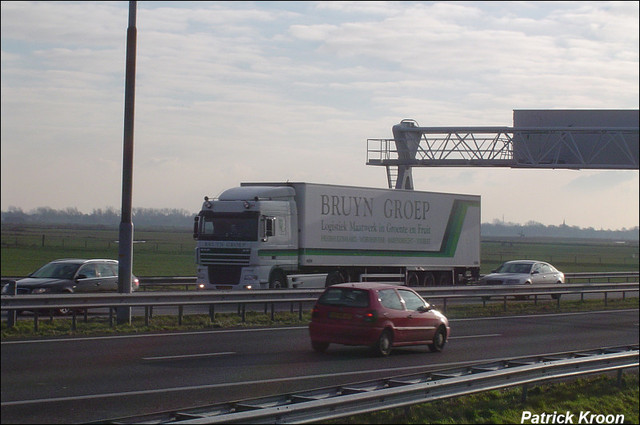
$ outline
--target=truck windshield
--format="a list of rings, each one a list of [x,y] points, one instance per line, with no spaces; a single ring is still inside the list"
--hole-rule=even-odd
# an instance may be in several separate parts
[[[209,211],[202,211],[200,214],[198,239],[203,240],[247,241],[254,241],[258,240],[259,213],[255,212],[235,213],[217,213]]]

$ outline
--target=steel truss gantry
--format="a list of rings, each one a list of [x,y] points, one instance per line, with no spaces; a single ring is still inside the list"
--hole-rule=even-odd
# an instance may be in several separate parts
[[[386,166],[389,188],[413,189],[411,167],[497,167],[563,169],[638,169],[638,127],[419,127],[414,120],[405,120],[393,127],[394,139],[367,139],[367,165]]]

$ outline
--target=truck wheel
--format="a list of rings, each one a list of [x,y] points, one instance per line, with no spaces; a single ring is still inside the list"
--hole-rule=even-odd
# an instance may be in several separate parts
[[[280,270],[276,270],[271,273],[269,280],[269,289],[280,289],[287,288],[287,278],[285,273]]]
[[[411,287],[415,287],[419,286],[420,280],[418,274],[415,272],[410,272],[407,276],[407,283],[406,281],[407,286]]]
[[[438,286],[448,286],[452,285],[451,274],[447,272],[444,272],[439,274],[438,281]]]
[[[435,286],[435,278],[433,273],[432,272],[428,272],[424,274],[423,286],[427,287],[434,286]]]
[[[344,278],[340,272],[336,270],[331,272],[327,275],[325,283],[325,287],[327,287],[346,282],[345,281]]]

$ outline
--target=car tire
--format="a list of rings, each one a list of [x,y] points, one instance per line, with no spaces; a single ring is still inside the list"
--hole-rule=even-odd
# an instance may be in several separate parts
[[[433,338],[433,342],[428,345],[431,352],[441,352],[446,344],[446,331],[444,327],[440,326],[436,331]]]
[[[374,352],[377,356],[384,357],[388,356],[392,349],[392,343],[393,339],[391,331],[385,328],[381,334],[378,340],[372,348]]]
[[[319,353],[321,353],[325,352],[328,348],[330,343],[317,341],[312,341],[311,343],[313,350]]]

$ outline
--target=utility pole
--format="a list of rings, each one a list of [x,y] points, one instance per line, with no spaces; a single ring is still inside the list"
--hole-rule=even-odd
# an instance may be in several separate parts
[[[118,289],[119,293],[131,294],[132,290],[131,280],[132,274],[133,252],[132,193],[133,169],[133,145],[134,123],[136,50],[136,40],[137,36],[136,23],[136,1],[129,1],[129,19],[127,33],[125,92],[124,125],[122,196],[121,219],[119,230],[119,242]],[[131,307],[126,306],[117,308],[117,324],[131,324]]]

